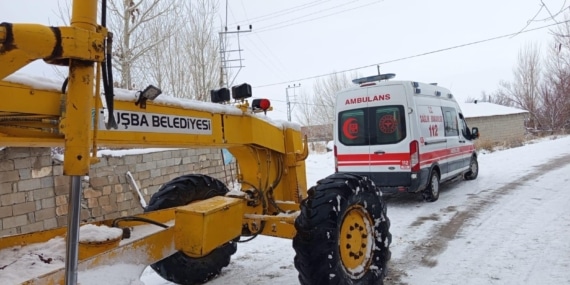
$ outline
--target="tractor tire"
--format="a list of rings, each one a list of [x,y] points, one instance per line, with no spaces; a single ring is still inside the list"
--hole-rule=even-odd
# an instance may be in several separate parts
[[[153,264],[150,266],[163,278],[174,283],[187,285],[200,284],[204,283],[219,274],[222,268],[228,265],[231,257],[237,250],[237,244],[231,241],[216,249],[204,257],[196,258],[188,256],[180,251]],[[178,177],[163,185],[151,198],[145,212],[186,205],[195,201],[207,199],[216,196],[223,196],[230,190],[220,181],[214,178],[208,176],[197,174],[191,174]]]
[[[296,235],[293,240],[293,246],[296,252],[294,263],[298,273],[300,284],[305,285],[330,284],[351,284],[356,285],[383,284],[383,280],[387,273],[387,263],[391,255],[389,248],[391,241],[391,235],[389,231],[390,223],[386,213],[386,207],[381,193],[370,180],[364,177],[346,173],[337,173],[320,180],[315,186],[308,190],[308,197],[301,202],[301,212],[295,221]]]
[[[434,170],[432,170],[430,175],[431,175],[428,185],[424,191],[422,192],[424,200],[428,202],[433,202],[437,201],[439,197],[440,187],[440,178],[438,172]]]
[[[466,180],[474,180],[477,178],[479,169],[478,164],[477,157],[473,156],[471,159],[470,163],[470,167],[469,171],[465,173],[464,178]]]

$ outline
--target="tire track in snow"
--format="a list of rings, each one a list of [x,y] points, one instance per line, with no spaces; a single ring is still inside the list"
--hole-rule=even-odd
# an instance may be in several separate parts
[[[493,191],[489,190],[482,191],[479,195],[470,197],[469,202],[466,206],[465,210],[457,211],[453,217],[446,224],[435,225],[426,237],[405,250],[402,258],[389,261],[389,272],[387,277],[386,284],[403,285],[407,283],[401,281],[401,277],[407,275],[406,269],[420,266],[429,267],[433,267],[437,265],[437,256],[445,250],[449,242],[455,238],[466,221],[475,217],[491,206],[500,202],[500,198],[509,195],[526,182],[535,179],[548,172],[552,171],[570,164],[570,153],[556,158],[546,163],[534,167],[534,171],[524,174],[516,180],[512,181]],[[418,217],[415,222],[410,225],[412,227],[421,224],[427,220],[438,221],[434,213],[428,217]],[[455,207],[451,206],[446,209],[450,212],[455,211]]]

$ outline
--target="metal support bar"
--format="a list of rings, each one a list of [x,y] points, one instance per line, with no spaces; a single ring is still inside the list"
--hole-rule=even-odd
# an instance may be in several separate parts
[[[81,192],[81,176],[72,176],[71,187],[69,194],[68,209],[68,226],[66,248],[65,285],[73,285],[77,284],[78,255],[79,233]]]
[[[91,133],[92,125],[92,118],[91,113],[94,106],[94,99],[93,95],[94,85],[94,62],[72,59],[69,65],[69,77],[68,92],[65,99],[65,108],[60,127],[65,136],[64,167],[64,175],[88,175],[90,163],[90,151],[92,135]],[[97,0],[74,0],[73,5],[71,24],[74,27],[94,31],[96,27],[96,20]]]
[[[81,197],[82,193],[80,176],[89,174],[90,156],[90,151],[92,136],[90,132],[92,123],[91,112],[94,106],[93,88],[94,84],[94,62],[86,60],[72,59],[69,64],[69,78],[68,93],[65,98],[65,109],[60,127],[65,135],[64,174],[72,176],[72,185],[69,197],[68,224],[66,254],[65,285],[77,285],[78,253]],[[96,32],[97,0],[73,0],[71,26],[77,28],[93,32]]]
[[[140,204],[142,206],[143,210],[147,207],[147,204],[138,186],[137,185],[135,180],[130,172],[131,171],[127,171],[126,176],[127,181],[131,187],[135,190],[137,195],[138,195]]]

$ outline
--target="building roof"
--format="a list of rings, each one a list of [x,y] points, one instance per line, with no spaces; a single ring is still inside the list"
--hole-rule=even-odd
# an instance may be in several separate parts
[[[512,107],[509,107],[492,103],[487,102],[467,103],[458,102],[465,118],[482,117],[502,115],[508,115],[515,114],[528,113],[528,111]]]

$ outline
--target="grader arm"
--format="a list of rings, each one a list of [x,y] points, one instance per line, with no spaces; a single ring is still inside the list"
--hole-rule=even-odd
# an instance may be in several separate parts
[[[305,160],[308,146],[303,142],[298,127],[290,124],[276,123],[254,112],[246,98],[232,105],[178,100],[164,96],[140,105],[140,93],[124,90],[116,90],[113,108],[104,108],[99,90],[101,65],[105,60],[105,40],[108,35],[106,28],[97,24],[97,0],[73,0],[70,27],[50,27],[33,24],[0,23],[0,130],[0,147],[64,147],[64,175],[72,176],[72,186],[69,192],[68,228],[1,238],[0,250],[12,247],[47,241],[58,236],[66,236],[65,267],[33,278],[27,284],[77,284],[77,271],[117,262],[153,263],[177,251],[196,257],[204,256],[217,247],[241,235],[263,234],[292,238],[296,232],[293,225],[301,200],[306,197]],[[137,218],[145,218],[167,224],[166,228],[143,237],[127,239],[103,252],[87,249],[79,249],[79,218],[81,194],[81,177],[89,174],[89,165],[97,161],[98,147],[145,148],[226,148],[237,158],[243,194],[232,197],[218,197],[176,208],[147,213],[121,223],[122,229],[144,225]],[[13,73],[29,63],[41,58],[48,63],[69,66],[68,82],[41,80]],[[116,118],[117,128],[106,129],[108,115]],[[99,221],[98,225],[114,225],[115,221]]]

